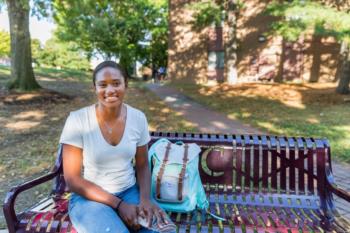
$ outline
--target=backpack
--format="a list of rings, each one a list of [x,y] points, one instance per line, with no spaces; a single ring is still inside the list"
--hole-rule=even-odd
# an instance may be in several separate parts
[[[206,196],[200,177],[198,169],[200,147],[194,143],[186,144],[182,142],[171,143],[167,138],[161,138],[150,147],[148,156],[149,162],[149,168],[153,167],[151,174],[151,195],[161,208],[168,211],[177,212],[188,212],[197,208],[202,209],[207,209],[209,205]]]

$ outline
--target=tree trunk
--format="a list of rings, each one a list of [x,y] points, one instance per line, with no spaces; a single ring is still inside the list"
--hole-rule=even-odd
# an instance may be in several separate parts
[[[12,79],[7,86],[11,89],[15,88],[23,90],[31,90],[40,88],[40,85],[36,82],[32,66],[32,59],[30,38],[29,27],[29,10],[30,12],[29,1],[26,4],[25,1],[15,0],[7,0],[8,13],[9,17],[10,25],[11,47],[11,73]]]
[[[127,76],[130,77],[130,71],[129,73],[130,63],[125,56],[121,55],[120,56],[119,63],[123,68],[125,71]]]
[[[321,44],[322,38],[321,36],[313,35],[313,39],[311,44],[311,48],[310,49],[312,53],[312,62],[310,76],[309,82],[311,83],[315,83],[319,81],[320,76],[322,59],[321,58],[322,54],[320,49],[319,47]]]
[[[341,52],[340,50],[341,56],[340,54],[341,59],[340,60],[341,64],[340,69],[341,69],[339,73],[338,71],[339,77],[339,81],[338,85],[336,89],[336,92],[340,94],[349,94],[350,92],[349,88],[350,80],[350,44],[343,41],[341,47]]]
[[[225,42],[224,46],[225,52],[225,66],[224,77],[228,84],[236,84],[238,80],[237,67],[236,68],[237,58],[237,40],[236,36],[237,28],[237,19],[236,4],[235,0],[228,0],[227,5],[227,14],[226,23],[227,33]]]
[[[282,37],[281,49],[281,53],[278,67],[277,74],[273,82],[282,83],[284,79],[284,63],[286,59],[286,42],[285,38]]]

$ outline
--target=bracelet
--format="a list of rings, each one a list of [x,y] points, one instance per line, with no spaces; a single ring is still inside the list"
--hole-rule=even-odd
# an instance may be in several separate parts
[[[115,209],[118,213],[118,210],[120,206],[123,201],[121,198]]]

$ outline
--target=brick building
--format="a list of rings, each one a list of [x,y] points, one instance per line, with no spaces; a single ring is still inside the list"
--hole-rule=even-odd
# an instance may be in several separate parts
[[[313,81],[334,81],[340,45],[330,38],[301,38],[295,43],[284,42],[279,36],[266,38],[262,35],[269,30],[269,26],[274,19],[262,13],[270,0],[247,0],[243,2],[245,6],[240,12],[238,20],[237,35],[239,42],[237,64],[238,82],[268,80],[278,80],[304,82]],[[193,19],[193,12],[187,5],[194,0],[169,0],[169,38],[168,77],[175,81],[203,83],[222,81],[226,81],[224,77],[224,70],[226,65],[224,59],[224,51],[227,29],[225,24],[221,27],[209,27],[199,31],[193,29],[192,23]]]

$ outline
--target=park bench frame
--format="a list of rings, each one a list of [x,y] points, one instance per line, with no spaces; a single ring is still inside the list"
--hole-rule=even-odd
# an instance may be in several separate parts
[[[335,183],[332,173],[330,145],[326,139],[319,139],[299,137],[280,137],[265,135],[234,135],[212,134],[177,133],[152,132],[150,145],[160,138],[167,137],[171,142],[181,141],[185,143],[197,143],[201,148],[199,169],[202,181],[210,203],[210,211],[226,218],[224,222],[209,216],[203,211],[197,211],[187,214],[169,213],[178,227],[179,232],[245,232],[249,233],[276,232],[350,232],[350,224],[348,220],[339,215],[336,210],[333,195],[334,194],[350,203],[350,193],[338,187]],[[75,232],[71,225],[67,212],[67,188],[63,176],[62,159],[60,147],[54,168],[49,173],[38,178],[12,188],[8,193],[4,202],[3,209],[8,228],[10,233],[29,232]],[[53,189],[50,196],[26,211],[16,214],[14,207],[17,194],[54,179]]]

